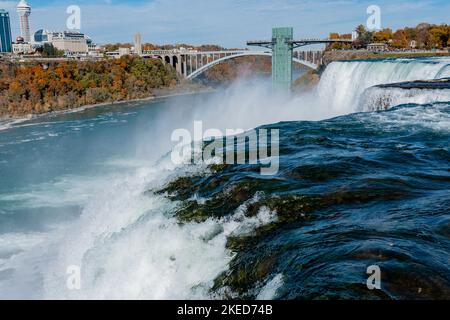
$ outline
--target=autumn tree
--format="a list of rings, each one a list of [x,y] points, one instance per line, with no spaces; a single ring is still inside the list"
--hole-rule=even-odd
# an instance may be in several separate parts
[[[373,34],[373,38],[375,42],[387,42],[393,38],[393,34],[392,29],[388,28],[386,28],[376,32]]]
[[[392,46],[396,48],[407,48],[408,46],[408,38],[406,32],[403,30],[398,30],[394,33],[393,38]]]
[[[433,42],[435,43],[436,47],[441,49],[445,48],[450,44],[449,39],[450,41],[450,26],[444,25],[440,26],[436,26],[430,29],[430,33],[434,41]]]
[[[158,59],[146,59],[129,56],[125,56],[118,59],[95,61],[65,61],[42,64],[36,62],[22,63],[4,63],[0,65],[0,115],[15,115],[34,114],[56,110],[62,110],[88,104],[117,101],[147,97],[151,95],[153,89],[174,86],[177,82],[177,73],[170,65],[165,65]]]

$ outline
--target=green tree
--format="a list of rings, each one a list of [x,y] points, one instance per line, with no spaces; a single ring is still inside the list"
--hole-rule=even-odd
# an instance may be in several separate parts
[[[42,51],[42,55],[45,57],[61,57],[65,55],[64,51],[60,50],[59,50],[52,45],[54,44],[46,43],[43,46]]]
[[[367,45],[373,41],[373,32],[371,32],[367,31],[364,25],[360,25],[356,28],[355,32],[356,31],[358,35],[358,37],[355,42],[355,46],[358,47],[367,47]]]

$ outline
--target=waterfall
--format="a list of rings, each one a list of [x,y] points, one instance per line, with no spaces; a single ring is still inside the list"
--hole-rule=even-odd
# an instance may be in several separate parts
[[[384,110],[398,105],[414,103],[415,104],[425,104],[437,102],[446,102],[450,101],[450,89],[405,89],[394,87],[389,88],[379,87],[374,87],[366,90],[362,99],[361,109],[364,111],[369,111]]]
[[[450,78],[450,64],[448,64],[441,68],[441,69],[438,74],[436,78]]]
[[[367,104],[362,101],[364,93],[367,89],[377,85],[419,80],[427,80],[441,78],[450,73],[449,65],[450,59],[446,58],[434,58],[432,59],[407,59],[364,61],[356,61],[334,62],[327,67],[322,76],[318,88],[318,93],[322,101],[337,111],[343,114],[358,111],[363,111],[362,106]]]

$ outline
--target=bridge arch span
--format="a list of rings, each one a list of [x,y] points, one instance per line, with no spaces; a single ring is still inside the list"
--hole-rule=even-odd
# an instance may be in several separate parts
[[[179,64],[179,60],[177,56],[175,55],[173,56],[172,57],[172,64],[173,68],[177,69],[177,65]]]
[[[196,70],[187,76],[187,79],[193,79],[216,65],[228,60],[233,59],[240,57],[251,56],[272,56],[272,52],[262,52],[253,51],[251,52],[244,52],[223,57],[208,63]],[[317,70],[318,66],[317,65],[307,61],[298,59],[293,57],[294,62],[301,64],[311,69]]]

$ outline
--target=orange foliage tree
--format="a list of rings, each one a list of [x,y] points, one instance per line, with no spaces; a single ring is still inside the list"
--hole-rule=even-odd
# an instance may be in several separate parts
[[[152,90],[157,88],[174,86],[177,82],[176,72],[170,65],[165,65],[158,59],[145,59],[137,57],[124,56],[119,59],[96,61],[73,61],[53,62],[42,64],[36,62],[22,63],[1,63],[0,68],[0,115],[18,116],[72,108],[94,103],[110,102],[148,97],[152,95]]]

